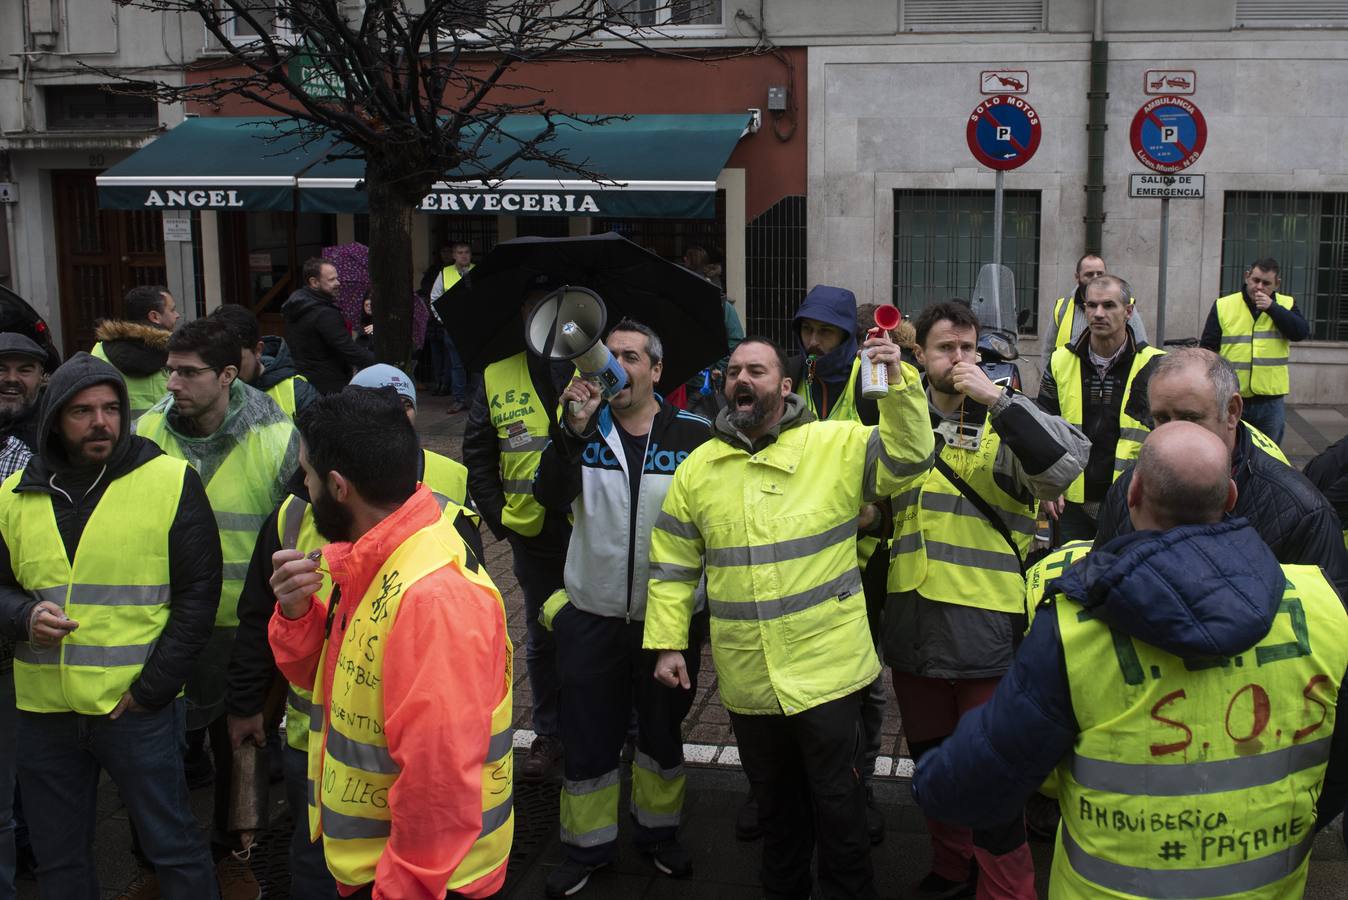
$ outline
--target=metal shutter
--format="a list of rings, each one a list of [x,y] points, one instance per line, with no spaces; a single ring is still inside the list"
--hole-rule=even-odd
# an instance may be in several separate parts
[[[1044,26],[1045,0],[901,0],[901,31],[1043,30]]]

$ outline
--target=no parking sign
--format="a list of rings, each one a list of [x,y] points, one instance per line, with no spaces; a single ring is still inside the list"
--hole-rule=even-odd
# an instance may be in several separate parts
[[[1131,125],[1130,138],[1134,157],[1154,171],[1170,174],[1181,171],[1197,161],[1206,143],[1207,127],[1201,111],[1186,97],[1166,95],[1151,98],[1138,110]]]
[[[966,131],[968,145],[975,158],[984,165],[995,170],[1010,170],[1023,165],[1033,156],[1041,140],[1042,130],[1039,116],[1032,106],[1021,97],[1012,95],[997,95],[984,99],[970,115]]]

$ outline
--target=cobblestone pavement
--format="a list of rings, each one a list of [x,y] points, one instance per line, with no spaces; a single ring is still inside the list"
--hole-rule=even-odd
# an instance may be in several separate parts
[[[703,650],[701,673],[693,706],[684,723],[684,740],[694,746],[689,758],[701,761],[737,762],[737,754],[723,750],[735,744],[726,709],[720,703],[715,673],[708,644]],[[1335,440],[1348,433],[1348,404],[1333,406],[1296,406],[1287,408],[1287,432],[1283,445],[1292,463],[1299,468]],[[483,531],[488,569],[505,599],[511,635],[521,655],[525,629],[522,593],[511,571],[511,552],[508,543],[496,541],[485,527]],[[423,396],[418,425],[426,446],[457,459],[461,457],[460,449],[467,413],[446,416],[444,398]],[[883,723],[880,774],[905,774],[908,770],[902,759],[908,755],[895,701],[888,703]],[[531,694],[524,665],[516,665],[515,704],[517,729],[530,729]],[[886,668],[884,676],[888,689],[891,676]]]

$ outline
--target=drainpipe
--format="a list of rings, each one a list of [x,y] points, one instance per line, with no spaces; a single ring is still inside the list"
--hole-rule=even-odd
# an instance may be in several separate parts
[[[1099,254],[1103,252],[1102,239],[1103,224],[1105,220],[1104,203],[1105,182],[1104,171],[1105,134],[1108,128],[1106,121],[1106,102],[1108,98],[1108,42],[1104,39],[1103,20],[1103,0],[1095,0],[1095,12],[1089,71],[1087,131],[1088,135],[1086,192],[1087,206],[1084,218],[1085,228],[1084,253]]]

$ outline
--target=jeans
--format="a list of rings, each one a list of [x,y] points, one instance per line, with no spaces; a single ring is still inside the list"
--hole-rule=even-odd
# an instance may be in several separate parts
[[[546,556],[530,553],[522,540],[510,537],[513,554],[513,571],[524,595],[527,632],[524,654],[532,696],[532,727],[538,736],[559,737],[558,700],[560,681],[557,665],[556,643],[552,634],[538,620],[538,615],[549,596],[563,586],[564,554]]]
[[[326,865],[322,841],[311,842],[308,822],[307,753],[286,745],[284,750],[285,784],[287,805],[295,821],[289,848],[290,894],[291,900],[337,900],[338,895],[334,879]]]
[[[1244,400],[1242,419],[1257,429],[1276,443],[1281,444],[1285,431],[1285,398],[1281,396],[1250,398]]]
[[[447,329],[443,329],[442,334],[444,357],[442,373],[438,380],[441,385],[448,386],[453,399],[461,403],[466,402],[467,398],[468,383],[467,374],[461,356],[457,350]]]
[[[14,798],[15,794],[16,739],[15,732],[17,716],[13,673],[11,669],[0,674],[0,900],[13,900],[15,893],[16,855],[15,842]]]
[[[193,817],[182,764],[181,739],[185,714],[181,699],[157,711],[127,712],[117,719],[71,713],[18,713],[19,778],[26,800],[26,811],[38,865],[37,876],[40,896],[46,900],[99,900],[100,894],[94,862],[97,792],[100,770],[106,770],[119,789],[131,820],[136,824],[145,853],[156,869],[163,897],[173,900],[209,900],[218,896],[216,875],[202,830]]]

